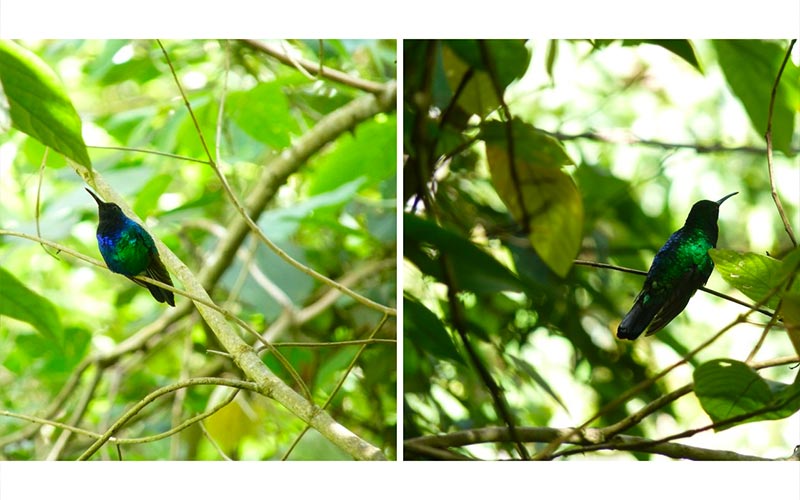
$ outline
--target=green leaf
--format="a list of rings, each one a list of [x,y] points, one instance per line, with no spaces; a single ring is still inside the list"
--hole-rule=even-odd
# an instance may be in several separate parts
[[[437,359],[447,359],[459,364],[466,365],[455,346],[452,339],[446,330],[440,318],[423,305],[411,297],[405,295],[403,301],[404,307],[403,316],[404,328],[403,326],[404,339],[410,342],[429,355]]]
[[[717,270],[724,280],[754,301],[759,302],[776,287],[780,286],[786,279],[786,272],[781,261],[768,256],[747,252],[743,253],[727,249],[710,249],[709,254],[714,262]],[[765,305],[773,310],[777,307],[780,297],[780,293],[774,293]],[[795,280],[791,290],[800,291],[800,280]]]
[[[643,44],[649,44],[659,46],[673,53],[685,61],[701,73],[704,73],[695,51],[694,47],[689,40],[682,39],[662,40],[658,39],[636,40],[627,39],[623,41],[623,46],[627,46]]]
[[[7,101],[12,125],[22,132],[38,140],[43,144],[84,166],[91,167],[91,162],[82,137],[81,120],[55,73],[37,56],[26,49],[9,40],[0,40],[0,82]],[[0,93],[0,102],[4,99]]]
[[[546,67],[547,73],[552,83],[554,76],[553,70],[558,54],[558,40],[549,40],[548,45],[546,56]]]
[[[360,177],[367,179],[365,187],[371,186],[396,174],[396,117],[392,115],[380,115],[374,119],[357,126],[353,133],[339,138],[330,150],[313,162],[314,175],[309,179],[308,194],[313,195],[329,191]]]
[[[492,80],[492,69],[501,94],[510,83],[524,74],[528,67],[531,56],[523,40],[450,40],[444,42],[441,54],[445,77],[449,83],[451,92],[455,93],[461,87],[458,99],[458,105],[470,114],[484,115],[488,112],[498,107],[497,91]],[[485,52],[491,60],[491,69],[488,64],[479,43],[485,44]],[[466,74],[471,71],[471,76]]]
[[[704,410],[715,424],[739,417],[742,419],[720,425],[714,429],[720,431],[747,422],[782,419],[787,417],[800,410],[800,377],[796,378],[793,384],[789,385],[767,380],[760,377],[754,369],[739,361],[727,359],[718,359],[702,364],[694,373],[694,390]]]
[[[23,283],[17,280],[11,273],[0,267],[0,311],[0,316],[7,316],[28,323],[36,330],[56,344],[60,346],[62,337],[62,326],[56,309],[50,301],[26,287]]]
[[[155,176],[151,179],[138,191],[133,208],[134,212],[138,214],[142,217],[145,217],[156,209],[160,197],[166,190],[172,181],[174,175],[164,174]]]
[[[447,255],[454,274],[454,286],[459,290],[469,290],[479,294],[494,293],[502,291],[526,292],[526,287],[514,273],[468,239],[438,226],[434,223],[406,213],[403,220],[404,234],[404,256],[417,266],[422,272],[444,282],[440,254]]]
[[[271,81],[260,83],[248,91],[232,92],[228,97],[226,105],[234,122],[249,135],[255,139],[276,149],[282,149],[290,146],[290,132],[296,132],[298,128],[296,120],[292,118],[289,109],[289,102],[284,90],[282,81]]]
[[[743,104],[756,134],[763,137],[766,132],[771,92],[785,53],[785,48],[779,43],[757,40],[715,40],[713,44],[718,56],[720,66],[732,92]],[[798,69],[789,58],[776,93],[773,115],[772,130],[773,146],[791,156],[791,139],[794,133],[795,117],[798,101]]]
[[[583,228],[583,206],[581,197],[572,178],[560,169],[564,165],[573,163],[559,142],[520,121],[512,122],[514,165],[509,160],[509,148],[507,128],[503,122],[485,122],[482,127],[482,138],[485,142],[486,152],[493,183],[498,194],[508,208],[513,217],[529,230],[529,237],[533,247],[545,263],[560,277],[566,276],[580,247]]]

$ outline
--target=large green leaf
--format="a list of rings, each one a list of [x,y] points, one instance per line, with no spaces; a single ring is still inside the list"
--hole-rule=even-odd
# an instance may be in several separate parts
[[[494,293],[502,291],[526,292],[526,287],[514,273],[468,239],[428,221],[411,214],[406,213],[403,220],[404,234],[404,256],[417,266],[423,273],[430,275],[440,281],[444,281],[441,258],[442,254],[446,255],[453,271],[454,285],[458,290],[468,290],[479,294]]]
[[[42,296],[32,291],[5,269],[0,267],[0,316],[7,316],[27,323],[57,345],[61,347],[62,331],[62,326],[56,310],[52,303]]]
[[[522,122],[516,120],[512,123],[514,163],[509,161],[509,143],[506,123],[492,121],[484,123],[481,136],[485,143],[488,162],[495,189],[515,219],[529,231],[529,237],[533,247],[545,263],[557,274],[562,277],[566,276],[580,247],[583,227],[583,206],[581,197],[572,178],[560,168],[564,165],[573,163],[559,142]]]
[[[715,40],[713,44],[718,56],[720,66],[731,90],[744,106],[756,134],[763,137],[766,132],[771,92],[785,53],[785,48],[774,42],[755,40]],[[781,79],[775,98],[772,127],[772,136],[774,147],[791,156],[791,141],[794,131],[796,111],[800,102],[800,73],[790,58]]]
[[[5,93],[12,125],[23,133],[35,138],[45,145],[82,165],[90,167],[91,162],[82,137],[81,120],[56,74],[39,57],[12,41],[0,40],[0,83],[2,87],[0,94],[0,103]]]
[[[800,409],[800,377],[796,378],[793,384],[789,385],[767,380],[760,377],[754,369],[739,361],[727,359],[719,359],[702,364],[694,373],[694,390],[704,410],[715,423],[730,421],[715,428],[716,432],[747,422],[782,419],[788,417]]]
[[[747,252],[739,252],[727,249],[710,249],[709,254],[714,262],[717,270],[723,278],[727,282],[754,301],[759,302],[777,287],[787,280],[785,264],[781,261],[768,256]],[[772,309],[776,308],[781,295],[776,292],[767,301],[765,305]],[[800,292],[800,280],[794,280],[791,290]],[[787,261],[796,259],[791,254],[786,259]]]

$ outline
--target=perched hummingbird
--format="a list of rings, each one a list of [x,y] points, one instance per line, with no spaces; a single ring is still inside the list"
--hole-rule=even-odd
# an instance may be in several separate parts
[[[138,285],[146,287],[158,302],[175,306],[173,293],[136,278],[137,275],[143,275],[171,286],[173,285],[170,276],[160,258],[153,239],[142,226],[126,216],[117,204],[102,202],[94,193],[87,188],[87,192],[95,199],[99,208],[99,222],[96,234],[100,252],[109,269],[125,276]]]
[[[674,232],[655,256],[647,275],[643,288],[636,298],[635,303],[619,325],[617,335],[621,339],[637,339],[647,328],[647,335],[651,335],[663,328],[683,310],[698,288],[706,283],[712,272],[714,265],[708,253],[709,248],[715,248],[718,237],[717,222],[721,203],[738,193],[734,192],[717,201],[702,200],[694,204],[682,228]]]

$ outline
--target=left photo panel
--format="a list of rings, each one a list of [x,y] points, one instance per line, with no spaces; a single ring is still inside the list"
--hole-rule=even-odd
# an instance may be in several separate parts
[[[0,40],[0,460],[397,460],[397,193],[396,40]]]

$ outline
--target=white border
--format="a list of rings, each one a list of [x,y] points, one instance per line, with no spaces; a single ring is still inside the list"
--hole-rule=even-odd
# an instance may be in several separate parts
[[[0,0],[0,38],[246,38],[518,38],[793,38],[800,34],[800,3],[794,0],[677,0],[658,2],[643,0],[561,0],[557,1],[515,0],[319,0],[288,1],[226,0],[139,0],[132,2],[101,0]]]

